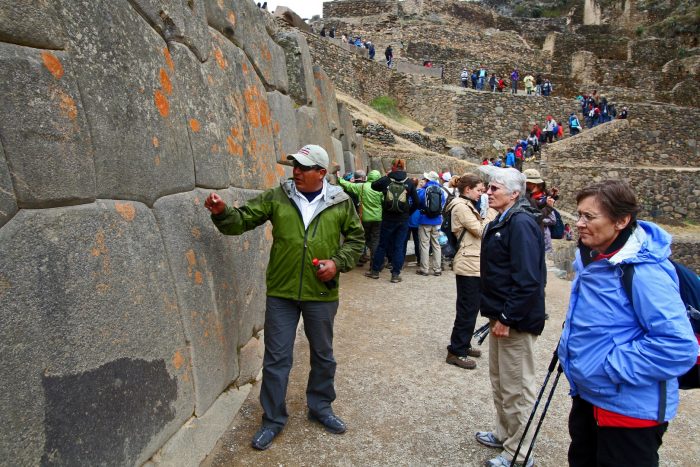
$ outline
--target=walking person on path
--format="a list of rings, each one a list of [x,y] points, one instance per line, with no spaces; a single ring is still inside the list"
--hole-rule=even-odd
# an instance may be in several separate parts
[[[464,369],[473,369],[477,366],[476,361],[468,357],[481,357],[481,351],[472,347],[471,342],[479,310],[481,289],[480,266],[481,235],[487,223],[495,218],[496,210],[490,210],[486,218],[482,218],[479,209],[480,198],[485,189],[483,181],[476,174],[466,174],[452,179],[459,194],[445,208],[446,215],[451,215],[452,232],[458,240],[457,251],[453,260],[453,267],[456,277],[456,315],[447,354],[446,362]]]
[[[481,298],[481,314],[490,319],[489,345],[489,372],[496,412],[496,422],[494,431],[477,431],[476,438],[479,443],[502,450],[500,454],[485,463],[486,467],[511,467],[513,461],[520,463],[524,461],[527,450],[521,450],[517,459],[513,459],[536,396],[534,344],[544,328],[545,320],[544,290],[546,281],[543,234],[536,220],[537,214],[525,197],[525,175],[514,169],[496,169],[483,165],[479,170],[489,175],[490,180],[487,191],[490,207],[498,211],[498,217],[488,224],[483,235],[480,260],[482,293]],[[529,430],[523,442],[523,446],[529,446],[534,430]],[[530,457],[526,467],[534,466],[534,458]]]
[[[438,240],[442,218],[441,214],[446,202],[446,195],[439,183],[439,176],[434,170],[428,173],[424,173],[424,177],[427,181],[423,188],[418,190],[419,205],[421,208],[421,215],[419,219],[420,259],[419,267],[416,273],[427,277],[430,273],[429,265],[432,270],[432,275],[439,276],[442,274],[441,263],[442,265],[441,248]],[[432,255],[429,253],[432,247]]]
[[[385,53],[386,63],[388,68],[392,68],[391,67],[393,63],[393,50],[391,45],[390,45],[385,49]]]
[[[352,183],[345,180],[336,171],[336,176],[341,187],[348,193],[352,193],[358,196],[359,200],[359,207],[358,214],[361,220],[365,235],[366,246],[368,250],[366,254],[361,257],[358,266],[363,266],[372,256],[376,250],[379,242],[382,218],[382,202],[383,198],[382,193],[372,190],[370,185],[382,176],[378,170],[371,170],[368,175],[365,183]],[[360,173],[364,176],[364,171],[355,171],[355,178]]]
[[[520,76],[518,70],[516,69],[518,68],[514,69],[510,76],[511,82],[511,94],[517,95],[517,91],[519,76]]]
[[[365,276],[372,279],[378,279],[380,273],[384,266],[384,259],[388,255],[391,260],[391,282],[396,283],[401,282],[400,274],[403,267],[405,256],[405,242],[408,231],[408,220],[411,213],[417,209],[419,202],[415,185],[409,180],[405,170],[406,166],[406,161],[402,159],[394,159],[392,163],[392,169],[387,175],[372,183],[371,188],[376,191],[381,192],[383,196],[382,213],[382,220],[379,243],[376,252],[373,253],[370,271],[366,272]]]
[[[352,202],[340,187],[330,185],[325,179],[329,164],[328,154],[320,146],[308,145],[286,158],[293,161],[293,179],[277,187],[268,189],[239,208],[226,205],[219,195],[212,193],[206,199],[205,206],[211,213],[211,219],[222,234],[239,235],[269,221],[273,224],[273,238],[266,278],[267,293],[265,319],[263,374],[260,399],[263,410],[262,425],[252,439],[252,448],[266,450],[286,424],[288,417],[285,401],[298,322],[301,315],[311,351],[311,366],[306,393],[309,419],[319,422],[331,433],[339,434],[346,431],[346,424],[333,413],[331,405],[336,397],[334,386],[336,364],[333,354],[333,323],[338,307],[338,281],[340,272],[347,272],[355,266],[364,246],[364,232]],[[313,265],[315,257],[320,259],[319,266]]]
[[[685,373],[696,361],[699,349],[680,294],[676,270],[668,258],[671,251],[671,236],[655,224],[636,220],[639,207],[635,194],[626,182],[610,180],[583,188],[577,195],[579,246],[574,264],[576,275],[572,285],[571,299],[558,349],[558,356],[571,387],[572,403],[569,419],[570,444],[568,454],[569,465],[575,467],[600,465],[659,466],[658,451],[669,422],[676,415],[679,399],[677,377]],[[633,272],[630,289],[623,285],[624,277]]]

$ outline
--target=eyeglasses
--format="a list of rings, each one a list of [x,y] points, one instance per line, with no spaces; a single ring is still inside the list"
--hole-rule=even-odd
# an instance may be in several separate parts
[[[317,165],[309,166],[303,165],[298,162],[295,160],[293,163],[293,167],[303,172],[307,172],[313,170],[319,170],[323,168]]]
[[[601,216],[594,216],[587,213],[578,213],[578,216],[576,222],[578,223],[579,221],[586,225],[595,220],[599,218]]]
[[[486,191],[490,191],[489,190],[493,193],[494,193],[499,190],[503,188],[500,187],[495,185],[488,185]]]

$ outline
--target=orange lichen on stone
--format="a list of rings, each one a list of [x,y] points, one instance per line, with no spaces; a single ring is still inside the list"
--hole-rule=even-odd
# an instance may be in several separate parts
[[[64,70],[62,65],[59,59],[52,53],[44,50],[41,54],[44,65],[51,74],[57,79],[61,79],[64,74]]]
[[[162,117],[167,117],[169,114],[169,102],[167,98],[160,90],[156,90],[154,94],[154,101],[157,108]]]
[[[257,86],[249,86],[244,91],[244,99],[245,99],[249,123],[255,128],[264,126],[269,127],[271,123],[271,116],[266,96],[263,96]]]
[[[188,264],[188,268],[193,267],[196,263],[196,259],[195,252],[191,249],[185,253],[185,254]]]
[[[126,203],[115,202],[115,209],[126,221],[130,222],[134,220],[136,212],[136,210],[133,204],[128,202]]]
[[[178,370],[180,369],[184,362],[184,359],[179,350],[174,355],[172,361],[173,366]]]
[[[163,50],[163,54],[164,54],[167,66],[169,67],[171,71],[174,71],[174,63],[171,55],[168,48],[164,46]]]
[[[196,133],[200,131],[200,124],[198,120],[193,118],[192,117],[189,121],[190,129],[191,127],[192,131]]]
[[[213,144],[211,148],[212,153],[218,153],[220,149],[218,144]]]
[[[160,147],[159,146],[159,139],[155,136],[153,136],[152,141],[153,146],[156,148]]]
[[[222,70],[227,68],[228,64],[220,48],[216,48],[215,47],[214,52],[215,59],[218,65]]]
[[[227,16],[227,20],[234,28],[236,24],[236,17],[233,11],[229,11],[228,15]]]
[[[165,69],[161,68],[160,71],[160,80],[162,88],[165,92],[168,95],[172,93],[172,83]]]
[[[107,254],[107,249],[105,243],[105,233],[101,230],[96,233],[95,239],[96,247],[91,250],[91,256],[98,257],[102,254]]]
[[[100,283],[95,286],[97,293],[102,294],[103,294],[109,291],[110,287],[110,285],[104,283]]]
[[[202,275],[200,271],[195,271],[194,278],[194,280],[196,284],[201,285],[203,281],[203,279]]]
[[[280,164],[276,164],[275,166],[275,170],[278,177],[279,178],[284,178],[286,175],[284,168]],[[284,155],[281,156],[284,157]]]
[[[243,62],[242,65],[242,69],[243,73],[247,75],[249,72],[248,66],[246,62]]]
[[[272,228],[269,223],[267,224],[266,225],[264,231],[265,238],[267,241],[268,242],[272,242],[273,238]]]
[[[75,102],[72,97],[65,93],[61,91],[58,92],[60,101],[59,103],[59,107],[64,114],[71,120],[75,120],[77,116],[77,107]]]
[[[157,166],[159,166],[161,161],[160,156],[159,157],[158,155],[154,157],[154,164]]]
[[[280,125],[278,121],[274,121],[273,126],[273,131],[275,135],[278,135],[280,132]]]
[[[231,134],[226,138],[228,151],[229,155],[243,156],[242,135],[242,129],[238,127],[231,127]]]
[[[268,62],[272,62],[272,58],[270,50],[266,47],[262,47],[261,50],[261,54],[264,60]]]
[[[196,239],[200,239],[201,237],[201,230],[197,227],[193,227],[191,230],[192,236]]]

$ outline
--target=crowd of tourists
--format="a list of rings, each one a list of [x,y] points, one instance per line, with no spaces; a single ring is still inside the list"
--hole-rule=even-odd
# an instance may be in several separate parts
[[[488,467],[534,466],[533,431],[526,422],[536,399],[534,344],[546,325],[545,298],[548,209],[553,207],[559,193],[548,190],[538,171],[482,165],[477,172],[453,176],[446,170],[425,172],[419,181],[408,178],[405,160],[395,159],[388,174],[355,172],[348,180],[338,178],[338,186],[328,182],[330,162],[325,149],[309,144],[287,158],[293,166],[293,178],[238,206],[228,204],[216,193],[210,193],[204,204],[221,234],[238,235],[271,221],[273,236],[266,278],[265,350],[260,398],[263,411],[262,424],[251,440],[254,449],[267,450],[289,419],[285,401],[297,328],[301,316],[310,347],[311,365],[306,393],[309,419],[335,435],[347,432],[347,425],[333,410],[336,362],[333,353],[333,322],[338,309],[340,273],[369,261],[368,278],[377,280],[389,263],[392,283],[400,283],[408,233],[417,229],[417,275],[442,275],[442,250],[452,249],[456,286],[456,313],[445,362],[466,370],[475,368],[482,353],[472,345],[477,313],[488,318],[488,368],[496,414],[493,430],[475,431],[475,441],[500,451],[484,463]],[[579,244],[574,265],[577,273],[562,335],[555,354],[571,386],[569,465],[576,466],[601,465],[658,465],[658,449],[669,422],[677,414],[679,377],[695,364],[699,349],[679,292],[679,280],[669,259],[671,236],[654,224],[636,219],[640,207],[630,186],[620,181],[608,181],[586,186],[576,195]],[[446,230],[454,238],[440,241]],[[619,293],[622,276],[626,296]]]
[[[460,79],[462,87],[469,88],[482,91],[487,90],[491,92],[505,92],[506,88],[510,89],[511,94],[517,94],[518,90],[518,84],[522,79],[525,92],[529,95],[551,96],[554,87],[549,78],[544,77],[540,74],[533,75],[528,74],[522,78],[517,68],[513,70],[508,77],[499,76],[495,73],[491,73],[490,78],[487,69],[482,64],[470,71],[465,65],[460,74]]]

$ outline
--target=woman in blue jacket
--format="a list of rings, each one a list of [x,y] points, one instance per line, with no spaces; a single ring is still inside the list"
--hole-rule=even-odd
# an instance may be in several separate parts
[[[569,419],[570,444],[568,458],[570,466],[658,466],[658,449],[669,421],[675,416],[678,404],[678,384],[676,378],[692,366],[697,356],[697,344],[680,297],[676,272],[669,260],[671,236],[653,223],[635,220],[639,209],[635,194],[626,182],[606,181],[585,188],[577,194],[579,245],[574,265],[576,272],[567,316],[558,351],[559,358],[571,386],[572,406]],[[632,298],[631,302],[622,284],[623,271],[629,271],[627,264],[633,264]]]

